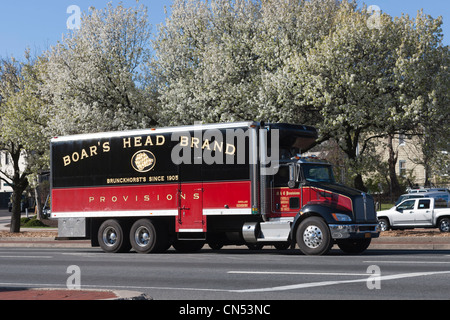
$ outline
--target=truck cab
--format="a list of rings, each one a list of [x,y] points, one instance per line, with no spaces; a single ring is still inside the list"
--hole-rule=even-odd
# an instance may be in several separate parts
[[[373,199],[370,195],[337,183],[334,178],[332,166],[329,162],[315,157],[303,157],[297,156],[290,159],[280,161],[278,171],[269,181],[270,199],[271,208],[266,215],[265,222],[260,223],[260,233],[256,240],[262,242],[272,239],[274,241],[290,241],[293,245],[297,244],[304,253],[314,255],[324,254],[330,250],[333,244],[337,244],[345,253],[361,253],[370,245],[371,239],[379,236],[378,224]],[[289,224],[289,234],[280,232],[277,233],[278,238],[274,236],[275,224]]]

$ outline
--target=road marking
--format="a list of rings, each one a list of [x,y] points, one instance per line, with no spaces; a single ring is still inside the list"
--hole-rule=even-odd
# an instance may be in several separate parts
[[[226,273],[231,274],[257,274],[278,275],[314,275],[335,276],[366,276],[369,274],[365,273],[331,273],[321,272],[323,273],[315,272],[293,272],[285,271],[287,272],[281,271],[280,272],[274,271],[229,271]]]
[[[380,263],[405,264],[450,264],[450,261],[403,261],[401,260],[397,261],[393,260],[381,261],[377,261],[373,260],[375,261],[363,261],[363,263]]]
[[[1,283],[0,281],[0,286],[7,287],[11,287],[28,288],[33,287],[31,288],[38,287],[48,287],[53,288],[66,287],[66,285],[56,284],[44,284],[36,283],[38,284],[24,283],[5,283],[7,282]]]
[[[37,259],[41,258],[46,259],[50,259],[54,257],[52,256],[21,256],[5,255],[1,255],[0,258],[24,258]]]
[[[301,289],[307,288],[328,286],[333,285],[354,283],[363,282],[367,282],[368,278],[364,278],[362,279],[349,280],[331,281],[325,281],[309,283],[298,284],[274,287],[254,289],[234,290],[230,290],[230,292],[243,293],[270,292],[277,291],[283,291]],[[434,275],[441,274],[450,274],[450,271],[445,271],[441,272],[427,272],[413,273],[397,274],[385,276],[381,276],[377,279],[381,281],[392,280],[417,277]]]

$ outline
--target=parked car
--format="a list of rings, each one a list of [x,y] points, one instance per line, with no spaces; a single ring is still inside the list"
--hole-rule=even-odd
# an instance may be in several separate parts
[[[431,192],[435,192],[437,191],[442,192],[446,192],[450,193],[450,190],[446,188],[427,188],[422,187],[418,188],[408,188],[407,192],[410,193],[418,193]]]
[[[377,212],[380,229],[382,231],[386,231],[390,229],[402,229],[425,228],[438,228],[442,232],[450,232],[450,208],[447,207],[447,203],[445,200],[438,198],[418,198],[414,199],[406,199],[398,205],[391,208],[392,209]]]
[[[397,205],[407,199],[424,198],[433,198],[438,200],[439,199],[446,202],[446,206],[450,208],[450,194],[446,191],[427,191],[425,192],[416,192],[412,193],[412,192],[405,194],[401,195],[396,202],[395,205]]]

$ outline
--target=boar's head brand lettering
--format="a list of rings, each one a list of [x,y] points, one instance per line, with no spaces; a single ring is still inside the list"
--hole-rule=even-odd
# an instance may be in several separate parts
[[[152,170],[155,165],[156,161],[156,158],[153,153],[147,150],[140,150],[133,155],[131,159],[131,164],[134,170],[135,170],[142,173]]]

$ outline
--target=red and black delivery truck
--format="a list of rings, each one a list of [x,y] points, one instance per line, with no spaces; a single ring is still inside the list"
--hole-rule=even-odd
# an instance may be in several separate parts
[[[58,219],[59,238],[90,239],[93,246],[99,246],[106,252],[125,252],[132,249],[140,253],[164,252],[172,246],[183,253],[199,250],[207,243],[214,250],[226,245],[246,245],[254,250],[268,244],[278,249],[294,248],[296,244],[305,255],[325,255],[335,243],[346,253],[360,253],[369,247],[371,239],[379,236],[378,224],[373,199],[369,194],[335,183],[331,164],[323,160],[301,157],[301,151],[309,148],[317,138],[317,129],[308,126],[276,123],[250,122],[207,124],[56,137],[51,140],[51,162],[52,218]]]

